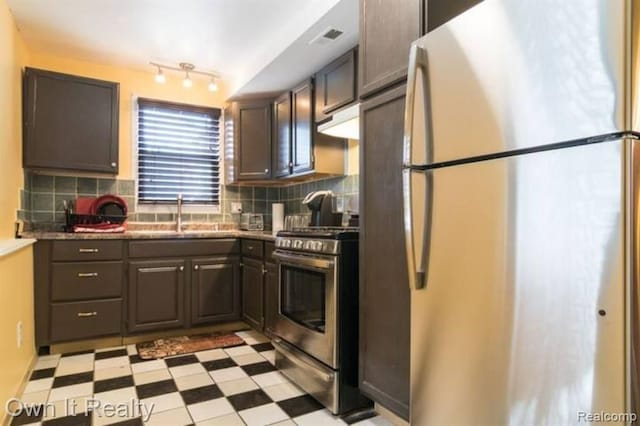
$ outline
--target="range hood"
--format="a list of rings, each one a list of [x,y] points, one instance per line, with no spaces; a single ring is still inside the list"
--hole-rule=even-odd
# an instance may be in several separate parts
[[[354,105],[334,113],[330,120],[318,126],[318,131],[325,134],[336,137],[359,140],[359,104]]]

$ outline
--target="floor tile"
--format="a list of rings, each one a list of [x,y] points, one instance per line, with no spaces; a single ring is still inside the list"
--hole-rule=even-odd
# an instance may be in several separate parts
[[[25,388],[24,393],[29,393],[51,389],[53,382],[54,378],[47,378],[45,379],[40,379],[28,382]]]
[[[241,418],[235,413],[226,415],[206,420],[197,423],[196,426],[243,426],[245,425]]]
[[[320,410],[294,418],[292,419],[297,425],[302,426],[334,425],[347,425],[342,420],[334,416],[327,410]]]
[[[20,398],[20,401],[25,404],[43,404],[47,402],[49,393],[49,390],[45,390],[43,391],[28,393],[23,394]]]
[[[252,376],[267,373],[272,371],[276,371],[273,365],[266,361],[258,363],[253,364],[245,365],[241,367],[248,375]]]
[[[195,355],[200,362],[210,361],[214,360],[227,358],[229,356],[221,349],[213,349],[205,351],[197,352],[196,351]]]
[[[43,420],[49,420],[77,415],[87,412],[87,400],[91,398],[92,394],[87,394],[50,402],[44,415]]]
[[[287,399],[293,398],[305,394],[305,392],[293,384],[287,381],[287,382],[265,387],[262,389],[275,401],[281,401]]]
[[[93,382],[87,382],[89,383],[84,383],[61,387],[52,389],[49,396],[49,401],[51,402],[84,395],[89,395],[93,394]]]
[[[112,349],[99,352],[97,350],[95,354],[95,361],[111,358],[117,357],[128,356],[127,350],[123,348],[119,348],[121,349]]]
[[[218,383],[226,381],[235,380],[243,378],[248,377],[246,373],[239,367],[230,367],[232,368],[227,368],[210,371],[209,373],[215,383]]]
[[[268,426],[296,426],[296,423],[289,419],[285,420],[280,422],[274,423]]]
[[[150,360],[152,361],[147,361],[136,363],[131,364],[131,369],[134,374],[139,373],[151,371],[161,369],[166,369],[167,367],[163,360]]]
[[[186,408],[187,407],[181,407],[157,413],[152,413],[149,419],[145,424],[151,426],[165,426],[169,425],[174,426],[182,426],[191,424],[192,420]]]
[[[102,369],[100,370],[94,371],[94,380],[105,380],[114,378],[119,377],[131,375],[132,373],[131,369],[129,365],[123,365],[125,366],[120,366]]]
[[[228,402],[226,398],[220,398],[203,402],[187,406],[187,408],[192,418],[195,422],[199,422],[205,420],[218,417],[229,414],[234,413],[232,405]]]
[[[135,384],[140,385],[166,380],[173,379],[168,369],[164,368],[162,369],[154,370],[146,372],[133,375]]]
[[[253,408],[241,411],[238,413],[246,424],[249,426],[260,426],[267,425],[284,420],[288,419],[287,415],[279,406],[274,403],[263,405]]]
[[[363,420],[359,422],[353,423],[353,426],[393,426],[393,424],[384,418],[380,416],[376,416],[374,417],[369,419]]]
[[[44,405],[37,407],[30,407],[29,411],[25,410],[22,410],[19,415],[13,416],[12,417],[7,414],[7,423],[11,419],[10,426],[18,426],[34,424],[38,424],[43,417],[46,408]],[[11,407],[11,412],[18,414],[19,410],[19,406]]]
[[[95,370],[99,370],[103,369],[130,365],[129,358],[130,357],[126,356],[113,357],[104,359],[96,360],[95,363]]]
[[[126,346],[127,354],[130,355],[136,355],[138,354],[137,349],[135,344],[130,344]]]
[[[71,363],[86,362],[90,362],[94,361],[94,355],[95,355],[93,351],[81,351],[83,352],[78,352],[70,354],[63,354],[60,359],[59,364]]]
[[[231,358],[225,358],[221,359],[203,362],[202,364],[205,369],[209,371],[238,366]]]
[[[58,356],[47,356],[43,357],[39,357],[34,367],[34,370],[39,370],[43,369],[54,368],[58,365],[60,357]]]
[[[266,336],[262,335],[255,335],[257,336],[252,336],[244,338],[245,343],[252,346],[257,345],[255,344],[260,344],[269,342],[269,340]]]
[[[89,355],[94,356],[92,355],[96,352],[95,351],[91,349],[87,349],[87,350],[78,351],[66,353],[61,354],[61,358],[70,358],[77,357],[83,355]]]
[[[170,358],[165,358],[165,363],[169,368],[174,367],[181,366],[194,363],[199,363],[198,359],[195,355],[191,354],[190,355],[186,355]]]
[[[256,352],[252,354],[238,355],[232,358],[236,364],[241,366],[246,365],[264,362],[267,360]]]
[[[202,364],[198,363],[183,365],[175,367],[169,368],[171,375],[175,378],[192,375],[202,373],[206,373],[206,371]]]
[[[161,412],[166,411],[184,406],[184,403],[179,393],[177,392],[161,395],[150,398],[144,399],[141,401],[149,408],[153,406],[153,413],[157,413]]]
[[[225,348],[224,351],[230,356],[235,356],[256,353],[256,352],[251,346],[247,345],[241,345],[243,346],[238,346],[229,348]]]
[[[73,385],[82,383],[91,382],[93,381],[94,375],[93,370],[88,372],[80,373],[62,376],[55,377],[52,387],[55,388]]]
[[[122,388],[133,387],[134,383],[133,376],[126,376],[103,380],[94,382],[94,393],[100,393]]]
[[[186,390],[190,389],[209,385],[214,383],[213,380],[209,374],[205,372],[205,373],[179,377],[174,379],[178,390]]]
[[[218,386],[225,396],[234,395],[240,393],[246,392],[260,388],[251,378],[244,378],[242,379],[222,382],[218,383]]]
[[[57,418],[51,420],[47,420],[43,422],[43,426],[92,426],[92,415],[84,413],[79,413],[74,416],[69,416]]]
[[[252,379],[262,388],[273,385],[287,382],[287,379],[283,375],[276,371],[266,373],[252,376]]]
[[[126,346],[122,345],[124,346],[118,346],[103,348],[95,349],[95,353],[97,354],[103,352],[110,352],[118,350],[125,349],[126,351]]]
[[[116,426],[143,426],[142,418],[137,417],[133,418],[117,417],[119,416],[108,417],[104,416],[102,417],[98,417],[94,414],[93,426],[103,426],[107,425]]]
[[[266,351],[260,352],[261,357],[262,356],[273,365],[275,365],[275,350],[271,350],[273,351]]]
[[[145,399],[153,397],[160,395],[167,394],[174,392],[178,390],[175,383],[172,379],[154,382],[136,386],[136,390],[139,398],[141,399]]]
[[[94,364],[93,360],[82,361],[78,361],[64,362],[69,358],[62,358],[56,369],[56,375],[58,376],[67,375],[85,372],[92,371],[94,368]]]
[[[297,417],[316,411],[324,409],[324,408],[319,402],[309,395],[303,395],[296,397],[280,401],[277,404],[286,412],[289,417]]]
[[[55,368],[51,368],[36,370],[34,370],[31,375],[29,380],[31,381],[40,379],[45,378],[53,377],[55,372]]]
[[[137,353],[135,354],[130,354],[129,357],[130,363],[133,364],[142,362],[153,361],[153,359],[142,359]]]
[[[122,388],[109,391],[105,392],[95,393],[94,398],[104,404],[106,403],[113,404],[117,404],[126,403],[131,404],[131,400],[137,400],[136,390],[133,386],[128,388]]]
[[[205,386],[191,389],[179,392],[181,395],[186,405],[190,405],[222,397],[223,395],[217,385],[212,384]]]
[[[269,396],[260,389],[259,389],[237,394],[226,397],[232,405],[236,411],[244,410],[271,403],[273,402]]]
[[[274,349],[273,345],[269,342],[268,341],[266,342],[252,345],[252,347],[255,351],[259,352],[268,351],[274,350]]]

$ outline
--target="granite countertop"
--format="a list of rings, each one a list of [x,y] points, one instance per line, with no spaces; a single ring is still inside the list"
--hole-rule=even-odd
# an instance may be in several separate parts
[[[228,238],[238,238],[257,239],[265,241],[275,241],[275,236],[269,231],[252,231],[230,230],[213,231],[209,230],[189,230],[179,233],[175,231],[163,230],[137,230],[114,234],[84,233],[46,232],[23,232],[20,237],[41,240],[87,240],[91,239],[118,240],[141,239],[192,239],[211,238],[215,239]]]

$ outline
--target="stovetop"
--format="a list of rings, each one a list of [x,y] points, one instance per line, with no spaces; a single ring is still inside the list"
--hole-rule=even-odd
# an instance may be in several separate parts
[[[359,233],[359,227],[305,227],[303,228],[294,228],[293,230],[279,231],[276,237],[290,237],[313,238],[343,240],[348,240],[358,239]]]

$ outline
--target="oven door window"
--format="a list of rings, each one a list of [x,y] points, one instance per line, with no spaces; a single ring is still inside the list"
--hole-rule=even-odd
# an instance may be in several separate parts
[[[281,314],[293,321],[307,328],[321,333],[325,333],[326,313],[325,305],[326,295],[326,274],[319,272],[295,267],[287,265],[281,265],[281,293],[280,308]]]

